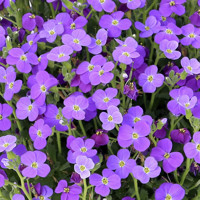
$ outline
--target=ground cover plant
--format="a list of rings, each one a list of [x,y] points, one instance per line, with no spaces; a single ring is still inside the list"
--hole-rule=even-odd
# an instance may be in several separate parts
[[[200,64],[199,60],[200,36],[200,1],[193,0],[42,0],[0,0],[0,139],[0,200],[135,200],[200,200]]]

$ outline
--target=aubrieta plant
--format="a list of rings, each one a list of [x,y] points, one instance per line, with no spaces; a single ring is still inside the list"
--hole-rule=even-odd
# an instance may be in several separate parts
[[[200,200],[200,50],[200,0],[0,0],[0,200]]]

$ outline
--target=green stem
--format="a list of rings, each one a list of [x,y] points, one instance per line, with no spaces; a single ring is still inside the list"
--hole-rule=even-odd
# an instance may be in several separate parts
[[[132,174],[131,172],[132,179],[133,177],[135,191],[137,199],[138,200],[140,200],[140,197],[138,188],[138,184],[137,179],[136,180]]]
[[[156,94],[156,92],[152,93],[151,99],[149,107],[149,110],[151,110],[153,106],[154,101]]]
[[[86,132],[83,125],[81,120],[78,120],[80,127],[84,136],[87,136]]]
[[[60,133],[58,132],[56,132],[57,139],[58,151],[60,155],[62,151],[61,146],[61,142]]]
[[[181,187],[184,183],[186,177],[190,170],[190,166],[192,162],[191,161],[189,158],[187,158],[186,163],[186,168],[184,173],[181,179],[180,183]]]
[[[158,146],[157,145],[156,139],[155,141],[153,134],[154,134],[153,130],[149,135],[150,138],[154,145],[154,146]]]
[[[55,16],[55,11],[53,6],[51,2],[49,5],[50,5],[50,9],[52,13],[52,17],[54,20]]]
[[[31,191],[29,181],[27,178],[27,182],[29,193],[30,197],[31,195]]]
[[[14,21],[9,18],[8,18],[4,16],[0,15],[0,17],[1,17],[7,20],[8,21],[9,21],[15,25],[17,26],[18,24]]]
[[[86,200],[87,196],[87,189],[88,191],[86,179],[84,179],[84,181],[83,179],[84,185],[83,198],[81,199]]]
[[[98,128],[96,118],[93,118],[94,126],[96,131]]]
[[[178,176],[177,172],[177,168],[174,172],[174,176],[177,184],[178,183],[179,184]]]
[[[87,20],[92,13],[93,11],[93,8],[92,8],[89,13],[86,17]]]
[[[68,125],[68,129],[69,135],[73,135],[71,129],[71,119]]]
[[[176,126],[180,120],[184,118],[184,115],[180,116],[182,117],[179,117],[175,123],[173,123],[174,121],[170,124],[172,124],[170,128],[169,135],[170,133]]]

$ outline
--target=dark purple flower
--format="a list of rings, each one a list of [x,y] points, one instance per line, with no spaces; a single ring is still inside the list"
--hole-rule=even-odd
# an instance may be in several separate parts
[[[37,120],[34,124],[34,125],[29,128],[29,133],[30,137],[34,142],[34,148],[38,150],[43,149],[46,145],[47,143],[46,138],[50,136],[52,132],[51,128],[46,124],[45,124],[43,119],[41,119]]]
[[[155,191],[155,200],[171,200],[169,199],[177,200],[181,200],[183,199],[185,195],[185,190],[178,184],[168,183],[165,183],[161,184],[159,188]]]
[[[111,0],[102,0],[98,1],[94,0],[88,0],[88,2],[96,11],[101,12],[103,10],[110,13],[114,10],[116,6],[115,3]]]
[[[182,4],[186,2],[186,0],[162,0],[160,4],[160,6],[159,10],[163,16],[168,17],[173,13],[177,14],[179,16],[183,15],[185,12],[185,8]]]
[[[144,137],[150,134],[150,126],[144,121],[139,121],[136,123],[135,124],[133,129],[131,126],[125,124],[120,127],[117,139],[120,146],[123,147],[128,147],[133,144],[135,149],[142,152],[146,150],[150,146],[150,142],[148,138]]]
[[[35,81],[36,81],[34,85],[31,88],[31,98],[35,100],[35,102],[39,105],[43,105],[45,103],[46,95],[48,91],[51,87],[56,86],[58,83],[57,79],[51,76],[48,72],[44,71],[40,71],[36,74]]]
[[[33,200],[50,200],[49,196],[50,198],[53,194],[53,191],[50,187],[46,185],[42,186],[41,185],[39,182],[38,184],[37,184],[34,186],[38,196],[37,198],[33,198]]]
[[[46,157],[47,158],[45,153],[38,151],[27,151],[26,153],[21,156],[21,163],[25,165],[27,167],[22,170],[22,175],[26,177],[33,178],[37,176],[37,175],[41,177],[45,177],[49,174],[50,170],[50,169],[49,165],[43,163],[46,161]]]
[[[115,12],[110,15],[103,15],[100,20],[99,23],[99,25],[103,28],[108,29],[108,36],[111,37],[119,37],[121,35],[121,31],[124,30],[128,30],[131,26],[132,23],[131,22],[129,19],[122,19],[124,15],[125,14],[121,11],[116,11],[118,12]]]
[[[11,122],[7,117],[11,115],[13,111],[13,109],[10,105],[6,104],[1,104],[0,102],[0,130],[3,131],[9,130],[11,127]]]
[[[64,103],[65,107],[62,109],[62,113],[65,118],[67,119],[71,119],[73,118],[77,120],[83,120],[85,117],[85,110],[89,105],[88,98],[87,100],[84,96],[80,95],[76,96],[72,95],[65,99]]]
[[[7,175],[4,170],[0,169],[0,188],[4,186],[5,184],[5,180],[9,180],[8,179]]]
[[[122,121],[123,119],[121,114],[119,110],[116,106],[115,106],[112,105],[107,108],[107,114],[106,112],[102,112],[99,117],[102,123],[103,123],[102,125],[103,129],[107,130],[111,130],[114,129],[115,125],[115,124],[119,124],[123,122]]]
[[[85,179],[89,177],[90,175],[90,170],[94,168],[94,163],[91,158],[87,158],[86,156],[81,156],[81,155],[77,157],[76,160],[76,164],[74,166],[75,173],[76,171],[80,176],[83,179]]]
[[[9,54],[6,59],[6,62],[11,65],[16,65],[17,68],[20,72],[25,73],[29,73],[31,70],[32,69],[31,64],[33,65],[37,65],[38,64],[38,60],[37,56],[33,53],[30,52],[26,53],[25,53],[23,49],[19,48],[13,48],[7,53]]]
[[[132,198],[127,196],[127,197],[122,198],[122,200],[135,200],[135,198]]]
[[[23,28],[28,30],[30,31],[35,30],[33,29],[37,26],[39,28],[41,28],[44,22],[43,18],[30,13],[27,13],[23,15],[22,20],[22,24]]]
[[[141,183],[145,184],[149,182],[150,180],[150,178],[154,178],[160,175],[161,169],[158,165],[158,163],[155,159],[154,157],[147,157],[144,163],[144,167],[138,165],[134,166],[133,167],[132,171],[133,175],[136,179],[140,180]]]
[[[9,135],[5,135],[7,136],[1,136],[0,139],[0,152],[6,151],[7,152],[12,151],[15,146],[16,146],[16,142],[17,138],[15,136]]]
[[[51,50],[47,55],[47,59],[52,61],[61,62],[65,62],[69,60],[70,59],[70,55],[73,53],[73,49],[70,46],[66,45],[61,45],[63,46],[56,47]]]
[[[117,154],[117,156],[113,155],[111,155],[109,156],[106,164],[109,169],[114,170],[117,175],[119,175],[119,177],[123,179],[127,178],[129,174],[133,171],[133,167],[137,165],[136,164],[135,160],[131,159],[129,159],[130,157],[130,153],[128,149],[120,149]]]
[[[194,132],[193,139],[194,142],[189,142],[184,145],[184,150],[186,157],[190,158],[190,159],[194,158],[195,162],[200,163],[200,132],[196,132],[195,134]]]
[[[78,30],[74,30],[71,34],[72,35],[68,34],[64,34],[62,37],[62,42],[66,45],[68,45],[73,48],[72,49],[76,51],[80,51],[82,50],[82,46],[89,46],[91,42],[91,38],[88,34],[87,35],[85,31],[81,29],[76,29]]]
[[[95,134],[92,135],[91,138],[92,139],[95,141],[95,147],[98,147],[103,146],[108,144],[109,140],[109,138],[107,134],[107,131],[99,129],[98,129]]]
[[[180,40],[181,44],[185,46],[191,45],[195,48],[200,48],[200,29],[195,27],[193,24],[188,24],[184,26],[180,29],[182,29],[182,33],[185,37]]]
[[[104,197],[109,195],[110,191],[110,188],[116,190],[120,188],[121,186],[121,180],[119,176],[109,169],[104,169],[102,172],[102,176],[98,174],[95,173],[90,176],[89,180],[90,184],[96,186],[95,188],[95,192],[98,194],[99,194]]]
[[[157,87],[161,87],[164,81],[164,76],[161,74],[157,74],[158,70],[157,66],[153,65],[150,66],[146,68],[144,73],[140,74],[139,78],[138,76],[139,85],[142,86],[144,92],[147,93],[153,93],[155,92]]]
[[[68,184],[66,180],[60,180],[55,190],[55,193],[62,193],[61,196],[61,200],[79,200],[79,196],[82,192],[82,190],[81,186],[75,184],[70,186],[68,186]]]
[[[167,138],[160,140],[157,144],[157,146],[153,148],[150,155],[154,157],[157,161],[163,161],[163,169],[166,173],[170,173],[176,170],[182,163],[184,159],[181,153],[179,152],[171,152],[172,148],[172,141]]]
[[[75,172],[73,172],[70,178],[70,183],[80,183],[82,179],[81,178],[79,174]]]
[[[40,38],[46,38],[46,39],[48,42],[53,43],[56,39],[57,35],[61,35],[64,31],[64,28],[62,24],[56,24],[56,21],[52,19],[53,20],[49,20],[43,24],[43,26],[44,30],[40,31]]]
[[[176,142],[177,143],[185,144],[189,142],[191,139],[191,135],[189,131],[189,130],[186,129],[186,128],[182,128],[180,129],[172,130],[170,134],[172,141]]]
[[[102,46],[104,46],[106,44],[108,35],[107,31],[104,29],[99,29],[96,35],[96,40],[95,38],[91,38],[91,42],[89,46],[88,47],[88,51],[93,54],[98,54],[102,52]]]
[[[160,22],[158,21],[157,20],[154,16],[149,16],[146,20],[145,24],[143,24],[140,22],[136,21],[135,23],[135,27],[139,30],[141,31],[140,36],[142,38],[146,38],[151,36],[155,33],[159,32],[160,30]]]
[[[197,11],[190,16],[189,18],[192,24],[199,27],[200,25],[200,10]]]
[[[197,176],[200,172],[200,167],[196,162],[192,162],[192,163],[190,167],[190,172],[191,172],[195,175],[193,176]]]
[[[123,93],[128,96],[131,100],[132,99],[136,101],[138,96],[138,91],[136,87],[136,83],[134,82],[130,82],[130,83],[124,86],[124,92]]]

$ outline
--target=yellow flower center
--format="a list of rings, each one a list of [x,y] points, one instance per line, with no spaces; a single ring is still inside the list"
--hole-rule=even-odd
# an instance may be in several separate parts
[[[190,39],[191,38],[195,38],[195,34],[194,33],[190,33],[192,34],[189,34]]]
[[[40,88],[42,92],[46,92],[46,88],[43,84]]]
[[[74,105],[73,108],[75,111],[79,111],[80,109],[81,108],[77,105]]]
[[[125,162],[124,161],[120,161],[119,164],[120,167],[124,167],[125,166]]]
[[[14,83],[12,82],[9,84],[9,88],[12,89],[14,85]]]
[[[140,118],[136,117],[134,119],[134,123],[135,123],[141,120]]]
[[[133,133],[132,136],[133,139],[137,139],[139,136],[137,133]]]
[[[151,170],[147,167],[146,168],[145,166],[144,171],[147,175],[150,171]]]
[[[185,106],[186,108],[190,106],[190,103],[185,103]]]
[[[94,65],[89,64],[88,69],[90,73],[94,68]]]
[[[199,152],[200,150],[200,144],[198,144],[196,148]]]
[[[192,71],[192,67],[191,66],[187,66],[187,69],[190,71]]]
[[[169,153],[165,153],[164,156],[167,160],[170,156],[170,154]]]
[[[87,148],[85,147],[83,147],[79,150],[82,150],[80,151],[84,153],[87,152]]]
[[[171,1],[170,4],[170,6],[175,6],[175,1]]]
[[[69,193],[70,189],[68,188],[64,188],[64,192],[67,193]]]
[[[102,179],[102,183],[105,185],[109,184],[108,183],[108,179],[104,177]]]
[[[97,130],[96,135],[102,135],[103,132],[102,131],[98,131]]]
[[[173,33],[172,30],[168,29],[166,31],[167,34],[172,34]]]
[[[2,77],[5,79],[6,81],[6,75]]]
[[[33,41],[29,41],[29,44],[30,46],[33,45]]]
[[[38,59],[39,63],[41,60],[41,55]]]
[[[131,55],[127,52],[123,52],[122,54],[128,57]]]
[[[9,143],[5,143],[4,142],[3,147],[5,147],[5,148],[9,146]]]
[[[172,200],[172,198],[170,194],[167,194],[165,200]]]
[[[61,53],[57,56],[60,58],[65,56],[65,54]]]
[[[148,76],[147,80],[150,82],[154,81],[153,80],[153,76],[151,75],[149,76]]]
[[[112,25],[118,25],[119,21],[115,20],[113,20],[112,23]]]
[[[197,80],[199,80],[200,79],[200,75],[198,75],[194,78]]]
[[[166,17],[162,16],[162,21],[165,22],[166,21]]]
[[[30,105],[28,107],[28,111],[31,111],[33,107],[34,106]]]
[[[102,100],[107,103],[107,101],[108,103],[110,99],[107,97],[106,97]]]
[[[0,114],[0,120],[4,119],[3,118],[2,114],[1,116]]]
[[[40,196],[39,199],[41,200],[45,200],[45,197],[44,196]]]
[[[113,117],[110,115],[109,114],[108,119],[109,122],[113,121]]]
[[[30,16],[29,17],[29,18],[34,19],[35,19],[36,16],[33,14]]]
[[[182,133],[185,133],[187,131],[183,128],[182,128],[178,130]]]
[[[99,73],[100,77],[101,76],[104,74],[104,70],[100,70]]]
[[[40,138],[42,136],[42,132],[39,130],[38,129],[37,134]]]
[[[149,26],[145,26],[145,30],[147,31],[151,29],[150,28]]]
[[[75,23],[73,23],[70,25],[70,29],[75,29],[76,27]]]
[[[35,162],[33,162],[31,166],[33,168],[38,168],[38,164]]]
[[[55,31],[54,30],[50,30],[49,33],[50,35],[54,35],[55,33]]]
[[[102,44],[101,40],[97,39],[96,42],[97,45],[101,45]]]
[[[27,59],[28,58],[24,55],[23,55],[19,58],[23,61],[26,61]]]
[[[172,50],[171,49],[167,49],[166,52],[168,53],[172,53]]]
[[[101,4],[105,2],[105,0],[100,0],[100,2]]]
[[[81,172],[85,171],[86,167],[83,165],[80,166],[80,170]]]
[[[58,113],[56,116],[57,121],[58,120],[62,119],[61,118],[61,117]]]
[[[73,42],[77,44],[81,43],[80,42],[78,39],[74,39]]]

